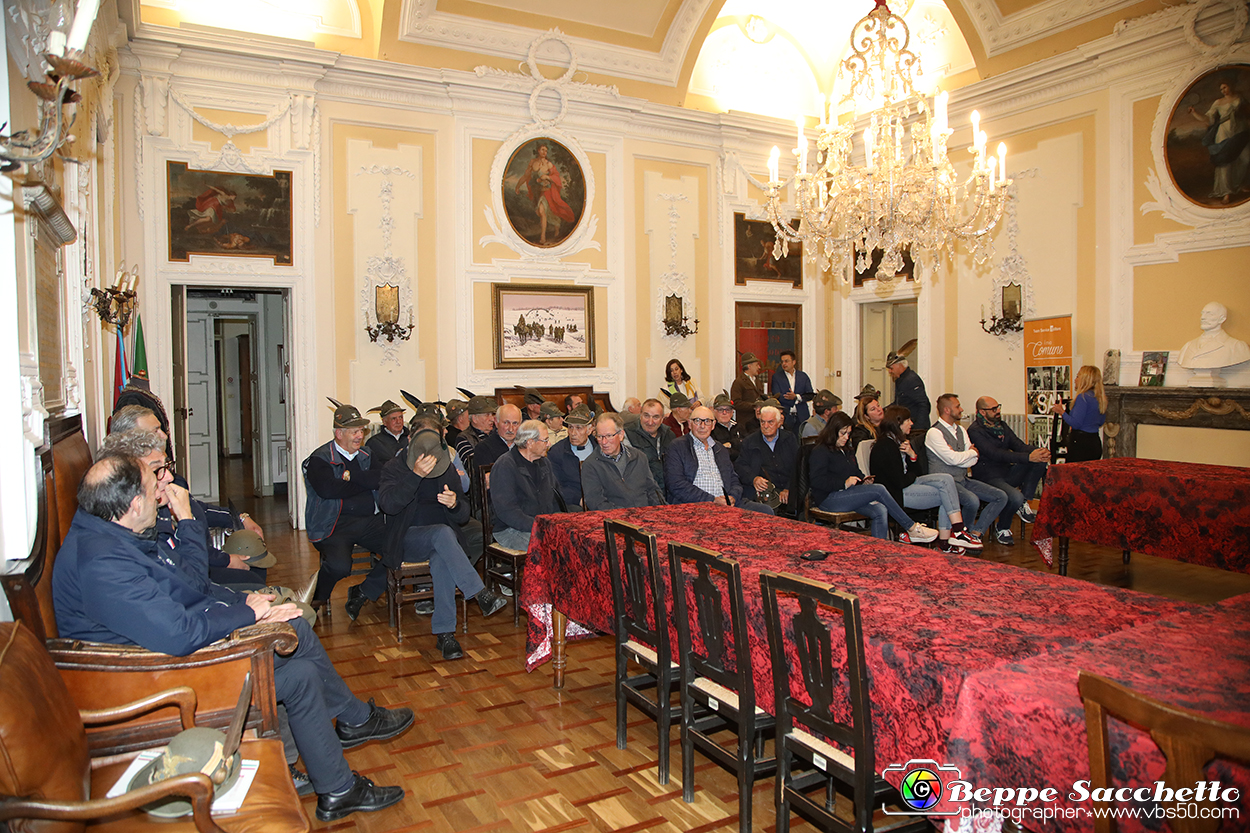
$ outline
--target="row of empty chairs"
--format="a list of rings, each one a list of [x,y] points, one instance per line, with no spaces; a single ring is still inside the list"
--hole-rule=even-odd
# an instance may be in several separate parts
[[[631,703],[656,721],[659,784],[669,783],[671,729],[676,722],[681,736],[683,800],[694,801],[695,750],[736,774],[739,788],[739,830],[750,832],[754,781],[775,775],[776,831],[787,833],[792,811],[824,831],[919,831],[932,829],[927,817],[883,814],[883,805],[903,806],[896,790],[877,773],[860,603],[858,597],[798,576],[761,571],[760,582],[770,655],[775,717],[757,705],[739,563],[697,546],[669,542],[665,566],[654,535],[626,522],[608,520],[604,524],[614,603],[617,748],[627,748],[627,708]],[[1086,704],[1093,788],[1113,785],[1106,716],[1113,713],[1148,729],[1168,759],[1167,783],[1192,784],[1203,778],[1203,766],[1218,754],[1250,761],[1250,731],[1142,697],[1112,681],[1082,672],[1079,687]],[[1178,818],[1170,822],[1176,833],[1211,833],[1219,820]],[[1095,821],[1098,833],[1116,830],[1111,813]],[[669,633],[670,621],[676,633],[676,651]]]

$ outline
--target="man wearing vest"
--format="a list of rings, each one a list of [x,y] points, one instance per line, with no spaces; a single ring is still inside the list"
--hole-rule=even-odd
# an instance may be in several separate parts
[[[362,583],[350,588],[346,607],[349,617],[355,621],[366,599],[377,599],[386,590],[387,567],[387,542],[383,517],[377,510],[374,494],[379,485],[382,463],[375,468],[369,451],[362,447],[365,429],[369,422],[353,405],[336,403],[333,424],[334,439],[314,451],[302,464],[306,493],[306,520],[308,539],[321,553],[321,565],[313,600],[328,603],[335,583],[351,574],[353,550],[357,545],[384,558],[376,562]],[[397,568],[399,562],[388,565]]]
[[[952,535],[951,540],[961,547],[978,549],[982,546],[980,538],[996,520],[1007,504],[1008,497],[1002,490],[971,478],[967,473],[979,460],[977,449],[970,441],[966,431],[958,424],[964,412],[956,394],[946,393],[937,399],[938,419],[926,434],[925,444],[929,454],[929,473],[949,473],[955,481],[962,506],[971,494],[985,507],[965,532],[968,538]],[[973,513],[964,513],[965,519],[972,519]]]

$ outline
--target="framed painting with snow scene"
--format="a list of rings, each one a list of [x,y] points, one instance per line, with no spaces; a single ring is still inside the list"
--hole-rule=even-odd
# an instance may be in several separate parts
[[[593,287],[504,284],[493,284],[494,368],[566,368],[595,366]]]

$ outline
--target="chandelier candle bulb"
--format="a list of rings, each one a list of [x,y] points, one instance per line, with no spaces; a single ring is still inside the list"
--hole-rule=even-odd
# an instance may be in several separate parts
[[[1005,143],[1000,142],[997,148],[999,166],[998,164],[1000,181],[1005,187],[1006,173],[1006,166],[1005,162],[1006,148]]]
[[[866,159],[866,168],[871,171],[873,167],[873,137],[871,127],[865,129],[863,135],[865,145]]]
[[[991,157],[989,161],[988,174],[989,180],[989,184],[992,189],[996,184],[996,172],[997,158]]]
[[[779,162],[779,148],[774,145],[771,150],[769,158],[768,166],[770,182],[779,182],[779,174],[778,170]]]
[[[88,39],[100,5],[100,0],[79,0],[76,12],[66,46],[66,51],[81,52],[85,47]]]

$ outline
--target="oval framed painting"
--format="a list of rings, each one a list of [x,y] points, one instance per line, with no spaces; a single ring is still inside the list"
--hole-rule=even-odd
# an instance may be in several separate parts
[[[568,147],[552,138],[544,136],[524,141],[513,151],[504,168],[501,185],[503,209],[512,230],[529,245],[542,249],[552,249],[566,242],[581,223],[587,203],[587,186],[582,166]]]
[[[1250,201],[1250,64],[1229,64],[1206,72],[1186,87],[1173,107],[1166,127],[1164,154],[1169,174],[1177,190],[1194,204],[1206,208],[1230,208]]]

